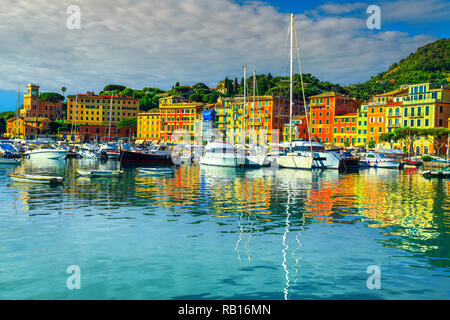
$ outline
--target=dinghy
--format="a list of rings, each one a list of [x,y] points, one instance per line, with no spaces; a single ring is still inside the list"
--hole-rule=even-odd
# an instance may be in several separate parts
[[[0,157],[0,164],[19,164],[21,163],[21,159],[17,158],[12,158]]]
[[[432,170],[422,171],[422,175],[425,177],[435,177],[446,178],[450,178],[450,168],[448,167],[442,170],[436,169],[437,170]]]
[[[78,168],[77,173],[79,176],[92,177],[117,177],[122,176],[123,172],[124,171],[112,170],[87,170],[79,169]]]
[[[34,175],[24,174],[9,174],[8,176],[13,180],[19,182],[35,183],[54,184],[58,184],[62,183],[64,178],[63,177],[53,176]]]

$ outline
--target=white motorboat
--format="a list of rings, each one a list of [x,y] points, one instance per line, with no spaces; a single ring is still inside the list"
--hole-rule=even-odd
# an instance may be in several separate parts
[[[396,169],[400,168],[401,163],[399,160],[391,158],[386,157],[384,154],[372,152],[370,152],[363,155],[362,156],[359,161],[360,165],[361,166],[365,167],[382,168],[391,168]]]
[[[84,144],[80,149],[79,153],[83,158],[94,159],[100,158],[99,149],[99,148],[93,145],[88,144]]]
[[[53,160],[57,159],[62,159],[66,158],[68,152],[67,150],[59,149],[36,149],[34,150],[25,152],[25,155],[29,157],[30,159],[43,160],[47,160],[51,159]]]
[[[233,145],[229,143],[223,142],[211,142],[206,146],[203,154],[200,159],[200,164],[217,166],[228,167],[237,167],[245,163],[245,158],[243,154],[237,153]]]
[[[111,159],[118,159],[120,155],[120,151],[118,149],[117,145],[112,143],[107,143],[109,144],[104,145],[100,148],[100,152],[104,152],[106,153],[108,158]]]

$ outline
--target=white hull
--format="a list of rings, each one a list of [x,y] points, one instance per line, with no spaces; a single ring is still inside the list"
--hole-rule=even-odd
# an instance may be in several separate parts
[[[377,161],[379,162],[373,161],[361,161],[361,165],[366,167],[381,168],[387,168],[398,169],[400,166],[400,162],[396,161]]]
[[[49,159],[53,160],[58,159],[63,159],[67,156],[68,152],[69,151],[63,150],[36,150],[37,151],[33,151],[25,153],[25,154],[29,156],[30,159],[49,160]]]
[[[245,166],[250,167],[256,167],[256,168],[270,165],[270,161],[268,160],[266,156],[246,156],[245,159]]]
[[[235,156],[236,155],[231,154],[229,155],[225,154],[221,154],[213,155],[209,154],[209,155],[201,157],[199,163],[204,165],[208,165],[226,167],[237,167],[244,163],[243,158]]]
[[[301,169],[305,169],[309,170],[313,168],[313,158],[310,156],[306,156],[289,154],[287,155],[279,156],[277,160],[280,167],[284,168]]]
[[[319,157],[321,158],[325,158],[327,159],[323,161],[326,168],[327,169],[340,169],[341,162],[342,158],[341,157],[338,153],[332,152],[318,152]]]

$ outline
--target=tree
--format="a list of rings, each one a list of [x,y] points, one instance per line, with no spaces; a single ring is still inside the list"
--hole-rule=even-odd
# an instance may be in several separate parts
[[[124,119],[119,122],[117,126],[118,129],[123,128],[137,128],[137,118],[127,118],[129,119]]]
[[[393,144],[398,140],[394,133],[392,132],[384,132],[386,133],[382,133],[379,137],[380,141],[389,143],[392,150],[393,148]]]
[[[374,140],[370,140],[367,145],[367,148],[370,149],[371,149],[375,148],[376,144]]]
[[[58,93],[51,92],[47,92],[45,93],[41,93],[39,97],[40,102],[41,101],[57,102],[61,102],[66,98]]]
[[[66,89],[67,88],[63,86],[61,89],[61,90],[63,94],[64,97],[65,95]]]
[[[416,128],[404,127],[400,128],[398,128],[394,130],[395,139],[400,140],[401,140],[407,145],[409,157],[411,155],[411,151],[414,151],[414,143],[420,135],[421,133],[420,129]]]
[[[111,84],[106,86],[105,86],[103,90],[104,91],[113,91],[117,90],[118,91],[122,91],[127,88],[126,87],[126,86]]]
[[[133,95],[133,90],[129,88],[125,88],[122,92],[123,95],[128,97],[128,96],[132,97]]]
[[[450,129],[442,127],[439,127],[435,128],[430,128],[422,129],[420,133],[420,136],[425,137],[433,146],[433,153],[436,154],[440,154],[443,146],[447,143],[447,140],[450,133]]]
[[[200,94],[196,92],[195,92],[189,96],[189,100],[192,102],[202,102],[203,100],[203,96]]]

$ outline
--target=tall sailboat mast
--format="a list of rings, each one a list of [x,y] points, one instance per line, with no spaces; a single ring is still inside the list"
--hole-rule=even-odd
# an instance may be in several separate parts
[[[294,31],[294,15],[295,14],[291,13],[291,22],[290,27],[291,31],[290,38],[290,106],[289,111],[290,109],[289,128],[289,137],[290,147],[292,150],[292,116],[293,96],[293,51]]]
[[[256,104],[255,97],[256,99],[256,72],[254,69],[253,74],[253,111],[252,120],[253,124],[252,137],[252,144],[255,144],[256,128],[255,122]]]
[[[243,136],[244,138],[242,143],[243,143],[244,148],[245,150],[246,136],[246,127],[247,129],[246,120],[246,115],[247,101],[246,96],[247,98],[247,67],[248,66],[244,65],[244,102],[243,109],[244,113],[243,122]]]
[[[20,81],[18,84],[18,95],[16,109],[16,118],[19,117],[20,99]]]

